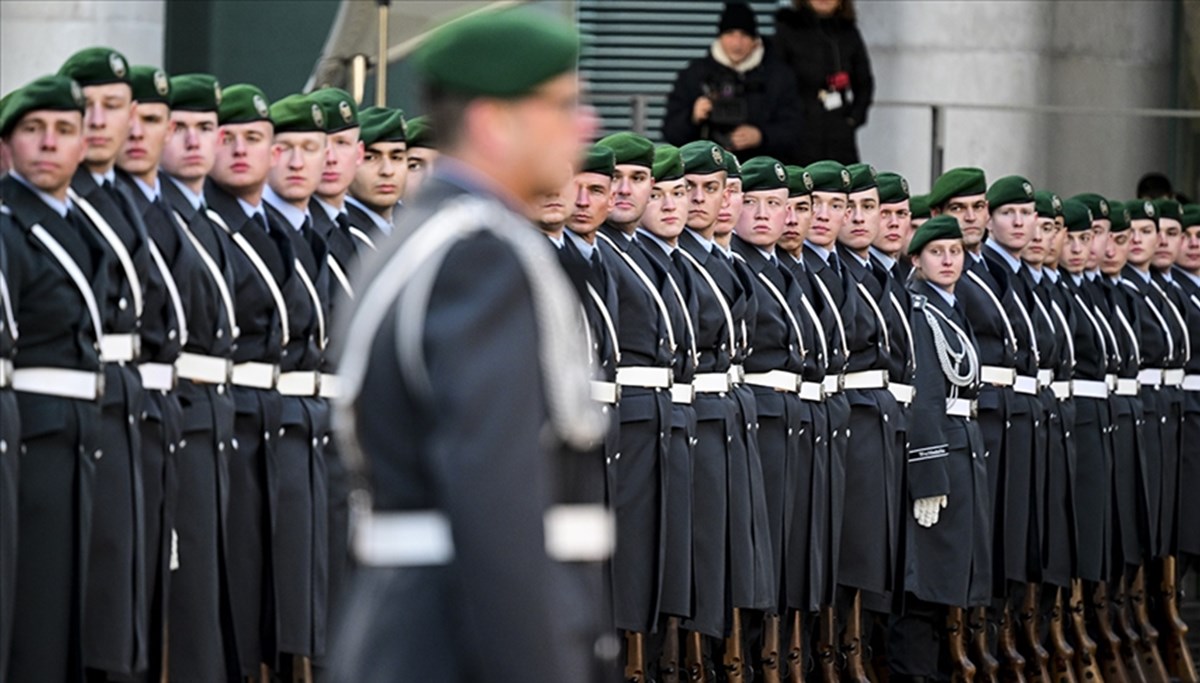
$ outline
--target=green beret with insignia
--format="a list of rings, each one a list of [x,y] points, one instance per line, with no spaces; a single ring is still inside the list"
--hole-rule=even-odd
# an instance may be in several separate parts
[[[1068,199],[1062,203],[1062,212],[1065,226],[1068,232],[1081,232],[1090,230],[1093,219],[1093,214],[1089,207],[1084,202],[1074,199]]]
[[[1108,219],[1110,215],[1111,208],[1108,200],[1102,196],[1096,193],[1082,193],[1071,198],[1085,204],[1091,211],[1093,216],[1093,220]]]
[[[324,132],[325,126],[324,113],[320,104],[309,95],[301,94],[291,94],[273,103],[270,107],[270,118],[275,123],[275,134],[292,132],[301,133]]]
[[[814,184],[813,191],[818,192],[848,193],[851,186],[852,179],[850,172],[844,165],[832,160],[824,160],[813,163],[805,168],[812,178]]]
[[[774,158],[767,156],[759,156],[746,161],[741,167],[741,174],[743,186],[743,192],[767,191],[781,189],[788,189],[788,174],[783,164]]]
[[[1181,221],[1182,206],[1177,200],[1168,198],[1153,199],[1159,218],[1166,218]]]
[[[428,86],[467,96],[513,99],[528,95],[538,86],[575,68],[580,46],[579,36],[570,25],[534,10],[522,9],[504,9],[477,13],[451,21],[434,30],[412,56],[416,71]]]
[[[736,178],[740,179],[741,175],[741,165],[735,154],[722,148],[724,159],[724,165],[728,178]]]
[[[652,176],[655,182],[667,182],[682,179],[686,171],[686,168],[681,149],[669,144],[661,144],[655,147],[654,165],[652,169]]]
[[[1181,214],[1181,223],[1184,229],[1200,225],[1200,204],[1189,204],[1183,206]]]
[[[108,47],[89,47],[74,53],[60,68],[57,74],[73,78],[82,87],[115,83],[123,83],[130,84],[130,76],[128,62],[122,54]]]
[[[173,76],[170,80],[170,105],[173,110],[182,111],[205,112],[217,112],[222,101],[222,90],[217,78],[209,74],[196,73]]]
[[[928,196],[929,206],[934,207],[940,207],[953,198],[963,196],[981,195],[987,192],[986,178],[983,170],[972,167],[959,167],[946,172],[938,178]]]
[[[379,107],[368,107],[360,111],[358,117],[361,128],[360,139],[366,147],[379,142],[407,142],[407,127],[402,110],[397,108]]]
[[[1132,215],[1128,207],[1123,202],[1109,200],[1109,209],[1110,232],[1121,232],[1129,229],[1131,226]]]
[[[1125,208],[1129,211],[1131,220],[1153,220],[1156,226],[1158,225],[1159,213],[1158,209],[1153,200],[1143,199],[1134,199],[1124,203]]]
[[[849,190],[850,194],[864,191],[878,187],[876,170],[871,164],[863,163],[855,163],[846,167],[851,176],[851,185]]]
[[[586,151],[578,173],[595,173],[610,177],[614,175],[615,171],[614,156],[611,150],[605,147],[593,144]]]
[[[908,255],[917,255],[929,243],[936,240],[949,239],[962,239],[962,232],[957,218],[944,214],[930,218],[916,229],[909,243],[907,250]]]
[[[616,165],[633,165],[642,166],[649,169],[653,167],[655,155],[654,145],[648,138],[632,132],[625,131],[612,134],[603,138],[595,143],[613,150]]]
[[[358,108],[352,96],[343,89],[331,87],[325,87],[309,93],[309,97],[321,107],[324,117],[324,128],[326,133],[335,133],[358,127]]]
[[[680,155],[683,161],[684,170],[685,174],[706,175],[716,173],[725,170],[724,150],[721,146],[709,141],[692,141],[679,148]]]
[[[7,137],[19,121],[29,112],[43,110],[84,112],[85,104],[80,86],[72,79],[66,76],[52,75],[39,78],[5,96],[0,107],[0,137]]]
[[[896,204],[910,199],[908,182],[902,175],[892,172],[877,173],[876,180],[879,191],[881,204]]]
[[[1055,193],[1045,190],[1039,190],[1035,192],[1035,206],[1038,217],[1053,219],[1059,216],[1063,215],[1063,200]]]
[[[995,210],[1006,204],[1035,203],[1035,193],[1033,185],[1025,177],[1014,175],[999,178],[987,189],[986,196],[990,210]]]
[[[157,67],[137,65],[130,68],[130,80],[133,92],[133,98],[140,103],[153,103],[170,104],[171,91],[169,78],[163,70]]]
[[[407,141],[409,149],[418,148],[437,149],[437,143],[435,131],[430,118],[426,115],[423,115],[407,120]]]
[[[264,92],[256,86],[249,84],[235,84],[222,89],[218,111],[219,125],[248,123],[262,121],[272,121],[270,113],[270,104]]]
[[[811,175],[802,167],[794,165],[787,165],[785,168],[788,180],[789,198],[811,195],[813,184]]]
[[[912,218],[917,219],[927,219],[931,217],[931,209],[929,199],[929,195],[912,195],[909,200],[910,202],[910,210]]]

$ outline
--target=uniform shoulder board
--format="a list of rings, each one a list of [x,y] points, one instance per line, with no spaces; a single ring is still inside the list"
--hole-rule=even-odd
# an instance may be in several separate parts
[[[925,295],[915,294],[911,295],[912,306],[913,310],[917,310],[919,311],[923,309],[927,301],[927,297]]]
[[[7,206],[0,202],[0,215],[12,216],[11,210]]]

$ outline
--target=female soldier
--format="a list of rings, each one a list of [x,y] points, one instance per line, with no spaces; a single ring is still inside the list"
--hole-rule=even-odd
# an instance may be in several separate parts
[[[913,516],[907,524],[904,572],[905,605],[902,614],[893,620],[889,646],[889,665],[895,680],[947,678],[949,665],[960,675],[973,668],[965,654],[963,608],[985,603],[989,593],[991,544],[983,438],[975,418],[979,363],[977,345],[954,291],[963,268],[964,250],[961,230],[954,216],[936,216],[916,230],[907,250],[913,262],[911,319],[917,370],[908,459],[908,492],[913,503]]]

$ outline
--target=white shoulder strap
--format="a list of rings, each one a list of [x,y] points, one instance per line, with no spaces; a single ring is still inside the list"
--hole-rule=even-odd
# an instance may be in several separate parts
[[[152,259],[163,278],[176,318],[179,329],[179,342],[181,346],[186,345],[188,337],[187,315],[184,309],[177,285],[170,269],[153,239],[147,237],[148,248]]]
[[[39,224],[35,224],[31,229],[32,234],[46,247],[51,254],[60,264],[75,285],[84,300],[94,327],[95,338],[98,342],[103,336],[101,327],[102,323],[96,299],[90,284],[77,264],[63,246],[47,231]]]
[[[210,209],[206,212],[209,217],[226,231],[251,262],[268,289],[278,311],[282,334],[282,345],[286,346],[290,340],[290,327],[286,303],[277,283],[273,275],[253,246],[241,233],[232,231],[217,212]]]
[[[143,308],[142,288],[138,274],[126,247],[114,230],[99,212],[87,201],[78,195],[73,189],[69,188],[68,193],[70,198],[87,216],[93,225],[105,240],[116,255],[131,289],[136,314],[140,318]]]
[[[227,315],[233,338],[238,336],[235,307],[229,288],[221,269],[178,212],[172,212],[177,223],[183,233],[196,249],[215,283]]]

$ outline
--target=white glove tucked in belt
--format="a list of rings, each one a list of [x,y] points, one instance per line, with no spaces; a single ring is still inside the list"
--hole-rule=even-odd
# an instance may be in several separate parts
[[[946,495],[937,496],[922,498],[915,501],[913,511],[914,517],[919,525],[928,529],[938,523],[940,515],[940,510],[947,507],[948,503],[948,499]]]

